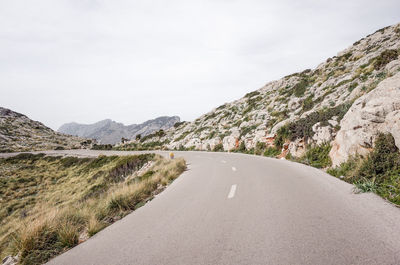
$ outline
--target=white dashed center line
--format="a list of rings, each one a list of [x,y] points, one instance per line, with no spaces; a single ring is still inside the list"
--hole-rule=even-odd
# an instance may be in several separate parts
[[[234,197],[235,195],[236,190],[237,186],[235,183],[233,186],[232,184],[230,191],[228,195],[228,199],[230,199]]]
[[[234,167],[232,167],[232,170],[234,171],[238,170]]]
[[[225,160],[221,160],[221,163],[226,163],[226,161]]]

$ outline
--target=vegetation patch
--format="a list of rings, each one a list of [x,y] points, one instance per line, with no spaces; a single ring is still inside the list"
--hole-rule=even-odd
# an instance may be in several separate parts
[[[244,96],[247,98],[251,98],[251,97],[259,95],[261,93],[258,91],[254,91],[249,93],[248,93]]]
[[[223,145],[224,144],[220,143],[216,145],[215,145],[213,149],[214,152],[223,152],[224,150]]]
[[[94,144],[91,149],[94,150],[112,150],[113,146],[110,144]]]
[[[166,135],[166,134],[163,129],[160,129],[160,130],[153,133],[147,135],[140,138],[140,142],[143,142],[149,139],[151,139],[157,137],[161,138],[162,137]]]
[[[332,165],[332,162],[329,156],[329,153],[331,149],[331,147],[329,143],[324,143],[324,144],[313,146],[308,147],[306,152],[303,156],[295,160],[298,162],[318,168],[326,168]]]
[[[49,157],[42,155],[22,154],[17,156],[0,160],[0,252],[1,256],[20,254],[20,264],[43,264],[51,258],[78,244],[81,236],[88,237],[93,235],[105,227],[142,205],[185,170],[186,166],[183,159],[168,160],[153,154],[147,154],[117,157],[113,156],[109,157],[101,156],[97,158],[77,158]],[[137,171],[152,160],[152,166],[145,172],[137,175]]]
[[[304,96],[306,89],[309,85],[309,80],[306,78],[302,78],[293,88],[293,92],[296,97],[300,97]]]
[[[400,206],[400,154],[398,149],[395,144],[394,137],[390,134],[386,134],[380,133],[375,142],[373,151],[365,158],[359,156],[350,158],[346,162],[335,168],[327,170],[331,175],[342,178],[346,181],[354,184],[359,192],[374,192],[386,199]]]
[[[351,106],[353,102],[348,102],[332,108],[327,108],[317,111],[310,113],[307,117],[296,120],[283,126],[277,131],[277,135],[275,139],[275,144],[280,147],[286,139],[293,141],[300,138],[304,138],[306,139],[311,138],[314,134],[312,126],[318,122],[320,122],[322,126],[326,126],[330,123],[327,122],[336,115],[338,123],[340,121]]]
[[[378,70],[382,68],[392,61],[397,59],[398,57],[398,51],[393,49],[389,49],[384,51],[378,56],[373,59],[374,61],[373,65],[375,70]]]
[[[278,156],[281,152],[280,149],[279,149],[275,147],[267,147],[264,152],[263,155],[269,157],[274,157]]]

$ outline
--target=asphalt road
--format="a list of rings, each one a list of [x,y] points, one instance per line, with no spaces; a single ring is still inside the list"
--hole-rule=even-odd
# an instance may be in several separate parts
[[[67,252],[50,261],[49,264],[172,264],[325,264],[400,264],[400,210],[373,194],[354,194],[351,185],[330,176],[319,170],[296,163],[262,157],[238,154],[195,152],[177,152],[177,156],[183,156],[189,164],[189,169],[153,200],[141,208],[100,232],[90,239]],[[62,151],[84,156],[102,153],[125,153],[121,152],[91,151]]]

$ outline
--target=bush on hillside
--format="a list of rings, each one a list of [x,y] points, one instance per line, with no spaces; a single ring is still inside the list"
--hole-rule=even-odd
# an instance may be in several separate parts
[[[375,70],[378,70],[382,68],[388,64],[390,62],[398,58],[398,51],[393,49],[389,49],[384,51],[378,56],[373,59],[375,60],[373,65]]]
[[[355,185],[360,192],[365,192],[372,191],[396,204],[400,204],[400,154],[392,135],[380,133],[375,140],[373,151],[366,158],[358,157],[354,157],[343,163],[338,167],[328,170],[330,174],[337,177],[344,176],[345,181],[356,184]]]
[[[267,147],[266,150],[265,150],[263,155],[269,157],[275,157],[279,155],[281,153],[279,149],[272,147]]]
[[[278,129],[275,141],[275,146],[281,147],[285,139],[293,141],[300,138],[300,139],[304,138],[305,139],[311,138],[314,134],[312,126],[318,122],[320,122],[322,126],[326,126],[330,123],[327,122],[335,116],[338,117],[337,121],[340,121],[351,106],[353,102],[348,102],[337,106],[332,108],[322,109],[318,111],[310,113],[307,117],[303,118],[297,120],[287,124]]]
[[[224,150],[223,145],[224,144],[220,143],[216,145],[215,144],[213,151],[216,152],[223,152]]]
[[[332,165],[332,162],[329,156],[329,153],[331,149],[331,147],[329,143],[324,143],[324,144],[313,146],[308,148],[305,154],[299,160],[299,162],[318,168],[324,168],[328,167]]]

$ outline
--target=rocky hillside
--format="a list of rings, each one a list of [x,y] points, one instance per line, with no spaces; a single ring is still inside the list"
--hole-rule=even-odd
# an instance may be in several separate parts
[[[377,31],[358,41],[332,58],[329,58],[314,69],[308,69],[268,83],[263,87],[247,94],[241,99],[222,105],[203,115],[194,121],[182,123],[161,134],[154,134],[154,137],[145,139],[142,144],[157,143],[157,147],[168,149],[227,150],[236,151],[253,150],[260,146],[276,148],[281,157],[289,154],[295,157],[303,155],[308,146],[319,145],[333,142],[334,146],[331,151],[332,160],[336,165],[345,159],[347,153],[356,154],[359,150],[371,148],[376,131],[395,131],[396,143],[400,144],[399,126],[400,114],[399,76],[400,66],[400,23]]]
[[[63,134],[56,132],[37,121],[33,121],[24,115],[5,108],[0,107],[0,152],[27,151],[61,149],[67,149],[80,148],[87,145],[91,142],[81,138]]]
[[[93,138],[104,144],[115,144],[120,142],[122,138],[131,139],[139,134],[143,136],[150,134],[161,129],[165,130],[171,128],[176,123],[180,121],[180,117],[174,116],[170,117],[165,116],[150,120],[149,120],[141,124],[134,124],[126,126],[122,123],[118,123],[109,119],[103,120],[93,124],[88,124],[68,123],[61,126],[58,130],[59,132],[72,135],[89,138]]]

